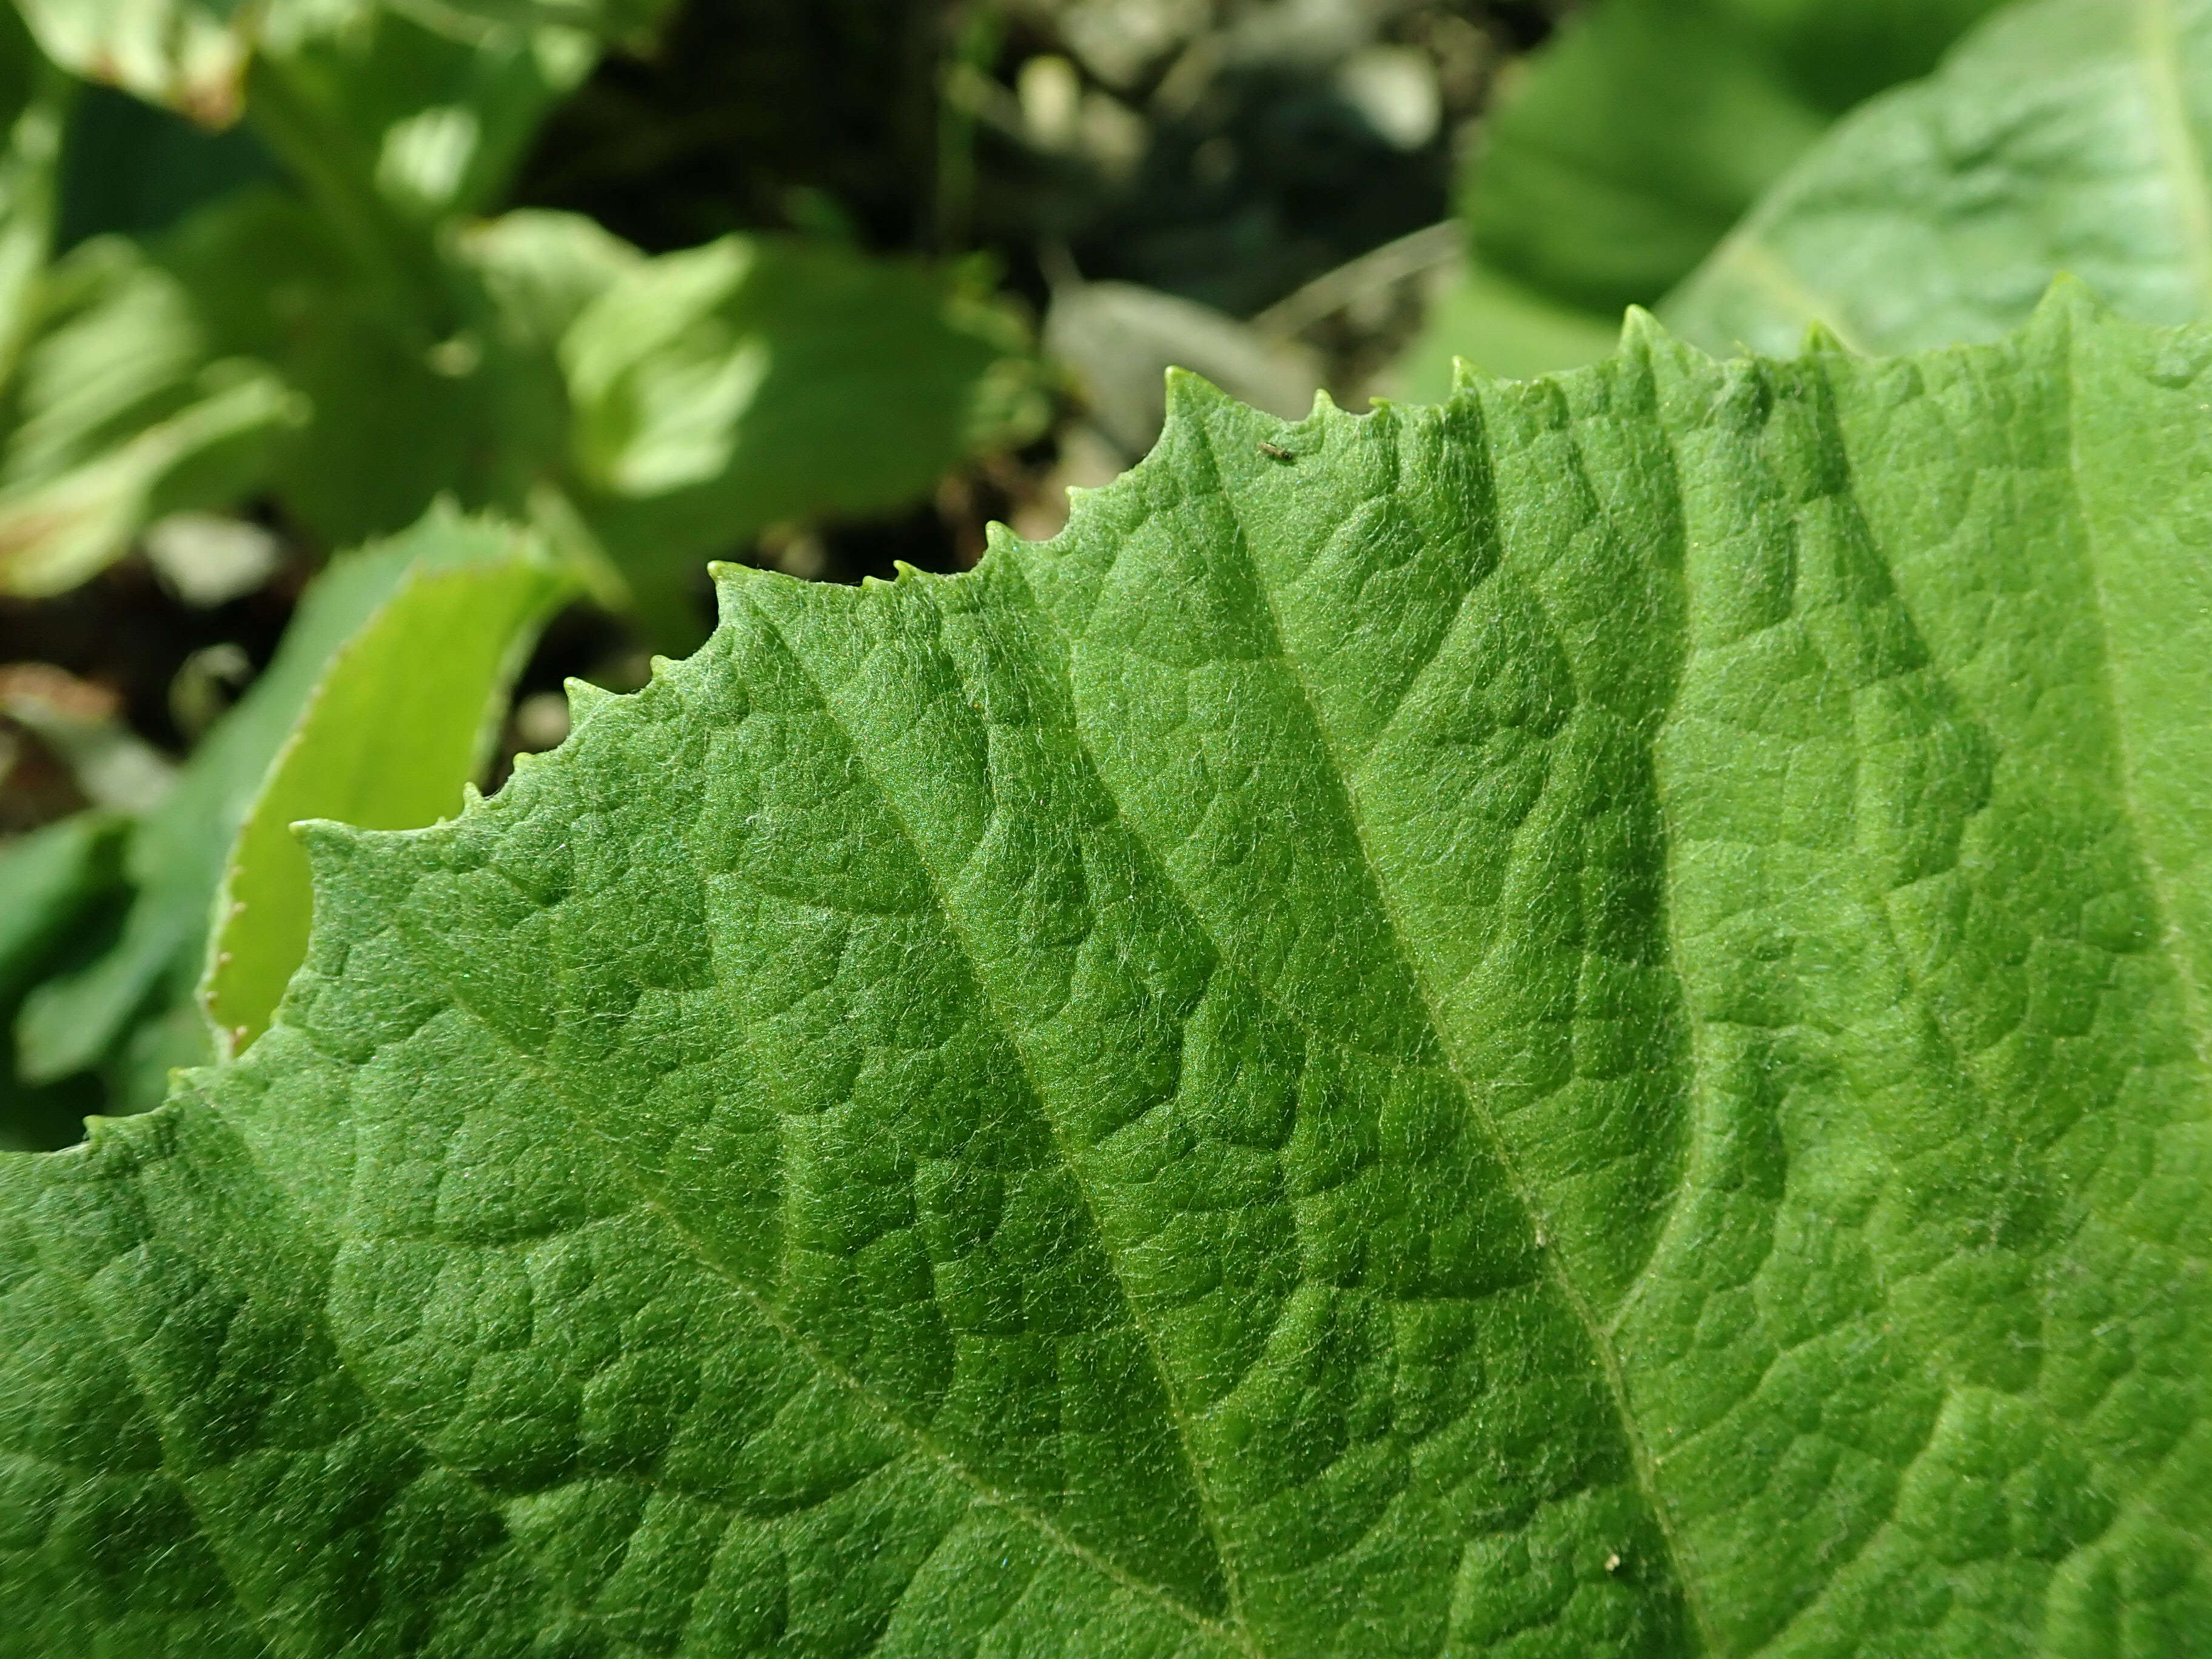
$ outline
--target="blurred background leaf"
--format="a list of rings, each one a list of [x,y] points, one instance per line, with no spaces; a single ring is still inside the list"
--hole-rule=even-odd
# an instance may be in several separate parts
[[[1665,321],[1710,349],[1794,353],[1815,320],[1858,351],[1889,354],[1996,337],[2023,322],[2057,273],[2071,273],[2118,309],[2146,322],[2172,325],[2204,316],[2212,302],[2212,190],[2204,159],[2212,139],[2212,7],[2196,0],[2129,8],[2094,0],[2033,0],[2007,9],[1959,46],[1937,76],[1874,101],[1838,126],[1782,179],[1662,310]]]
[[[23,995],[15,1022],[15,1075],[33,1090],[97,1073],[108,1111],[143,1109],[160,1100],[169,1068],[211,1055],[211,1032],[195,1001],[221,889],[231,884],[222,929],[234,960],[210,984],[211,1005],[245,1041],[261,1025],[304,936],[304,865],[292,859],[284,811],[346,811],[383,828],[429,821],[482,773],[495,712],[530,641],[573,577],[515,532],[477,526],[441,508],[405,534],[337,560],[307,592],[270,668],[211,729],[170,790],[125,830],[119,886],[127,899],[105,945],[86,949]],[[395,662],[403,638],[435,658]],[[85,817],[82,836],[109,816]]]
[[[1752,203],[1844,112],[1873,92],[1928,71],[1957,35],[1994,7],[1997,0],[1607,0],[1581,13],[1524,64],[1487,125],[1468,169],[1459,203],[1468,238],[1468,271],[1461,287],[1441,303],[1405,368],[1409,395],[1444,396],[1455,354],[1496,374],[1522,374],[1589,362],[1610,349],[1624,307],[1656,304],[1716,245]]]
[[[231,844],[214,906],[216,921],[199,988],[200,1001],[225,1052],[242,1051],[265,1027],[307,945],[311,907],[308,862],[290,826],[319,817],[375,829],[420,828],[459,811],[466,789],[483,776],[506,713],[507,692],[545,618],[576,589],[576,576],[528,535],[434,508],[428,520],[372,556],[398,564],[402,574],[381,604],[328,659]]]

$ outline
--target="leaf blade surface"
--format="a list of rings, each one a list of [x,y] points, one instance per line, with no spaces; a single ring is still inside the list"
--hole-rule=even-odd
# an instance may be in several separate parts
[[[173,1139],[167,1198],[127,1198],[213,1274],[261,1224],[300,1243],[297,1301],[397,1468],[434,1473],[475,1553],[529,1583],[493,1636],[605,1651],[1655,1654],[2185,1652],[2207,1614],[2206,1096],[2197,820],[2209,685],[2156,620],[2193,598],[2205,525],[2201,337],[2144,334],[2062,295],[2019,340],[1907,362],[1714,362],[1640,325],[1613,361],[1550,383],[1470,385],[1448,406],[1281,423],[1182,382],[1163,449],[1042,548],[1002,543],[975,574],[840,591],[728,570],[715,638],[632,698],[583,697],[569,743],[449,824],[398,836],[315,830],[319,925],[275,1025],[244,1057],[86,1152],[0,1169],[28,1184]],[[149,1373],[165,1443],[184,1444],[203,1390]],[[166,1291],[90,1273],[121,1325]],[[205,1183],[270,1219],[185,1224]],[[2158,492],[2119,471],[2128,445],[2157,448]]]

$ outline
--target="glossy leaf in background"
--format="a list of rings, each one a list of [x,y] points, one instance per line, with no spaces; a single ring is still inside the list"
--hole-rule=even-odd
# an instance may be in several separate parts
[[[1767,187],[1840,115],[1869,94],[1927,71],[1956,36],[1995,6],[1991,0],[1596,0],[1527,63],[1489,118],[1464,183],[1460,210],[1469,234],[1473,269],[1463,288],[1445,300],[1405,374],[1413,396],[1443,396],[1454,354],[1494,373],[1532,373],[1593,360],[1609,349],[1625,306],[1656,304],[1711,249]],[[1558,311],[1585,313],[1590,326],[1577,331],[1551,318]]]
[[[250,0],[14,0],[47,58],[81,78],[110,83],[147,100],[177,111],[209,127],[225,126],[237,118],[254,25],[270,6]],[[269,0],[279,8],[298,0]]]
[[[338,560],[308,591],[271,665],[195,750],[175,788],[131,826],[125,864],[131,899],[117,938],[106,951],[36,986],[25,1000],[17,1025],[17,1072],[25,1083],[41,1085],[97,1068],[110,1074],[115,1109],[143,1109],[161,1099],[168,1067],[207,1057],[207,1030],[192,996],[204,964],[213,906],[242,831],[272,786],[356,808],[374,819],[416,815],[453,797],[477,775],[487,701],[502,690],[543,617],[543,603],[514,603],[518,594],[544,595],[559,586],[535,551],[514,538],[437,514],[405,536]],[[331,696],[353,705],[379,690],[378,618],[403,600],[410,619],[473,653],[477,672],[459,661],[422,670],[423,682],[474,696],[465,708],[413,714],[410,693],[392,692],[392,721],[409,720],[422,743],[395,755],[376,721],[347,731],[311,719],[333,672]],[[258,978],[289,946],[285,860],[266,848],[266,816],[257,830],[250,884],[266,908],[245,915],[237,1023],[252,1026]],[[497,639],[465,617],[436,618],[438,608],[486,601],[509,631]],[[392,805],[370,799],[373,786],[392,790]]]
[[[43,270],[52,222],[52,120],[33,109],[15,126],[19,191],[0,197],[0,347],[9,271],[21,268],[25,346],[11,431],[0,426],[0,590],[45,594],[71,587],[122,555],[147,521],[169,511],[236,506],[264,492],[311,541],[337,548],[400,530],[440,499],[533,522],[598,571],[603,602],[633,605],[658,642],[681,649],[703,632],[703,560],[742,551],[769,525],[808,515],[889,511],[918,497],[975,448],[1017,444],[1040,430],[1048,413],[1023,322],[988,297],[975,273],[873,259],[843,246],[733,239],[654,262],[586,222],[525,212],[513,234],[486,221],[544,117],[593,64],[600,38],[643,39],[660,5],[277,3],[230,19],[252,31],[245,116],[259,147],[215,154],[163,128],[140,131],[154,174],[187,191],[215,179],[247,181],[179,213],[125,191],[84,200],[87,210],[148,219],[156,235],[97,237]],[[106,29],[200,15],[179,4],[72,18],[72,66],[90,73]],[[678,325],[642,326],[636,296],[684,289],[696,289]],[[126,123],[87,129],[112,165]],[[721,402],[679,410],[690,392],[712,386]],[[18,40],[27,86],[37,77],[30,42]],[[519,275],[541,252],[560,274]],[[287,176],[256,178],[271,155]]]
[[[2033,0],[1998,15],[1958,48],[1937,76],[1878,100],[1840,125],[1790,173],[1665,306],[1669,323],[1711,349],[1793,350],[1815,320],[1860,351],[1891,353],[1996,337],[2021,323],[2056,272],[2076,276],[2126,314],[2166,325],[2203,316],[2212,303],[2212,185],[2204,159],[2212,129],[2212,4],[2195,0]]]
[[[669,4],[664,0],[404,0],[387,8],[381,0],[15,0],[48,58],[81,78],[111,84],[214,128],[235,121],[244,105],[249,63],[265,46],[283,50],[301,33],[374,32],[389,16],[402,15],[465,40],[550,27],[585,35],[643,42]]]
[[[25,1084],[18,1076],[14,1027],[22,999],[33,985],[80,962],[112,928],[125,888],[121,855],[127,821],[113,811],[93,809],[58,821],[0,844],[0,1151],[38,1150],[77,1139],[83,1114],[99,1109],[99,1091],[88,1077],[41,1086]]]
[[[1041,428],[1047,414],[1041,380],[1027,361],[1022,324],[963,274],[782,237],[733,237],[635,265],[613,278],[563,331],[558,349],[572,410],[578,503],[617,564],[634,584],[647,624],[681,644],[696,643],[684,595],[708,554],[743,545],[778,520],[884,510],[920,495],[971,451],[1016,443]]]
[[[308,865],[291,826],[310,817],[376,829],[418,828],[459,811],[465,789],[483,776],[520,663],[553,608],[576,592],[576,576],[518,531],[438,513],[383,556],[404,556],[404,574],[372,615],[329,659],[269,769],[232,847],[217,896],[201,1002],[224,1045],[242,1050],[264,1027],[307,945],[310,911]]]
[[[1613,360],[1555,381],[1470,384],[1449,405],[1280,422],[1183,380],[1162,447],[1043,546],[1003,541],[973,574],[846,588],[726,569],[719,633],[633,697],[579,694],[573,736],[450,824],[398,836],[316,829],[317,932],[275,1024],[247,1052],[69,1153],[0,1158],[0,1655],[72,1653],[125,1632],[135,1652],[1241,1656],[2174,1657],[2212,1629],[2212,337],[2142,331],[2062,295],[2022,338],[1913,359],[1714,362],[1639,323]]]

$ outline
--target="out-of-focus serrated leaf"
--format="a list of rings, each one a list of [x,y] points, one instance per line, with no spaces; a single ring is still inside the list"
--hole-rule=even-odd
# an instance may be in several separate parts
[[[520,532],[437,511],[384,554],[406,553],[404,576],[367,623],[330,658],[269,771],[233,845],[223,873],[199,1000],[226,1049],[243,1049],[265,1026],[307,945],[310,909],[308,863],[290,826],[312,817],[383,830],[419,827],[458,811],[466,787],[480,780],[504,716],[512,680],[550,611],[576,591],[575,575]]]
[[[52,1081],[97,1066],[138,1017],[186,1002],[200,973],[213,899],[231,846],[267,774],[332,656],[374,615],[405,578],[415,550],[404,544],[356,554],[335,562],[307,592],[270,666],[201,743],[176,787],[157,809],[134,824],[126,859],[134,901],[114,948],[70,974],[46,981],[27,996],[18,1028],[21,1073],[30,1082]]]

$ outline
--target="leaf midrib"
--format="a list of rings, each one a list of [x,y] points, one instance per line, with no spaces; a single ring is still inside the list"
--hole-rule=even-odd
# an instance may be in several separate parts
[[[2068,484],[2081,528],[2083,571],[2090,589],[2098,635],[2101,686],[2117,752],[2114,780],[2118,800],[2140,852],[2146,881],[2160,914],[2161,946],[2172,964],[2181,992],[2185,1018],[2201,1074],[2212,1078],[2212,1006],[2194,969],[2193,952],[2178,946],[2183,936],[2179,908],[2165,862],[2154,854],[2136,786],[2135,746],[2114,665],[2106,598],[2095,527],[2096,520],[2081,486],[2084,470],[2077,411],[2081,399],[2075,330],[2069,328],[2065,342],[2065,415],[2068,445]],[[2151,6],[2171,4],[2169,0],[2145,0]],[[2208,241],[2207,256],[2212,258],[2212,241]]]
[[[1272,653],[1294,685],[1316,739],[1331,765],[1330,777],[1386,927],[1390,945],[1419,999],[1425,1018],[1468,1115],[1487,1143],[1535,1237],[1543,1269],[1586,1334],[1604,1378],[1608,1399],[1628,1448],[1634,1477],[1668,1551],[1670,1576],[1682,1595],[1698,1639],[1708,1654],[1725,1652],[1687,1567],[1688,1553],[1657,1484],[1655,1462],[1630,1408],[1626,1378],[1610,1334],[1571,1273],[1530,1182],[1495,1120],[1473,1086],[1469,1068],[1394,898],[1350,781],[1352,774],[1323,717],[1303,665],[1288,649],[1273,591],[1256,561],[1235,493],[1225,486],[1211,426],[1201,425],[1205,454],[1234,530],[1237,555],[1263,609]],[[1449,639],[1476,586],[1472,585],[1462,596],[1442,637]]]
[[[1219,1628],[1237,1632],[1236,1645],[1257,1659],[1265,1656],[1244,1633],[1240,1583],[1211,1492],[1200,1467],[1184,1403],[1180,1399],[1158,1334],[1129,1285],[1083,1171],[1020,1040],[1021,1022],[1001,1002],[982,967],[981,951],[961,923],[918,834],[873,764],[866,748],[838,711],[807,659],[773,619],[755,606],[754,614],[775,633],[824,715],[834,725],[921,869],[935,912],[960,954],[969,978],[1020,1072],[1024,1087],[1080,1199],[1131,1324],[1142,1339],[1160,1385],[1177,1450],[1221,1568],[1230,1617]],[[1157,1593],[1187,1606],[1163,1587]]]

